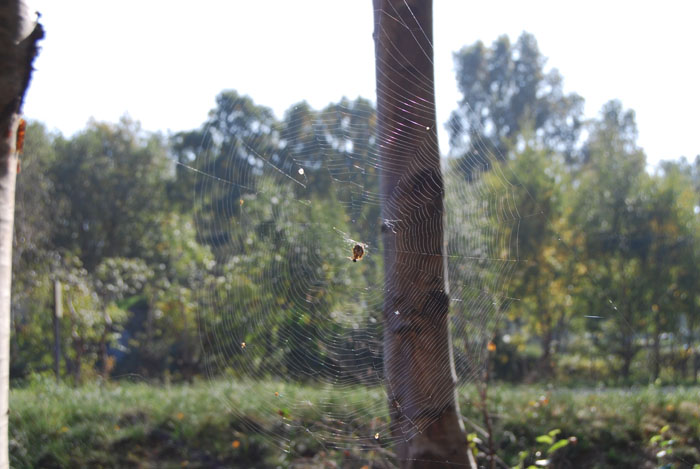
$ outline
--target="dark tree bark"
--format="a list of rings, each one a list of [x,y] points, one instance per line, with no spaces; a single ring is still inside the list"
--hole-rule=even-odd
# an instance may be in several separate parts
[[[432,0],[374,0],[376,69],[377,78],[378,142],[381,164],[382,223],[386,287],[384,305],[384,364],[391,417],[391,430],[397,456],[403,468],[443,468],[449,465],[469,465],[467,445],[455,394],[456,379],[448,327],[449,302],[445,250],[443,235],[443,201],[444,191],[436,129],[432,36]]]
[[[17,168],[17,131],[20,121],[20,110],[32,71],[32,63],[37,51],[36,42],[43,37],[43,30],[34,20],[29,13],[24,2],[16,0],[0,2],[0,469],[9,467],[8,443],[10,315],[10,303],[15,187]]]
[[[661,369],[661,331],[660,316],[658,312],[655,312],[654,323],[654,330],[652,346],[652,378],[654,382],[659,378]]]

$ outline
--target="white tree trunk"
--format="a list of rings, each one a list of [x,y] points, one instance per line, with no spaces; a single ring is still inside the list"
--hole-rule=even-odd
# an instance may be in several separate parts
[[[36,42],[43,37],[43,30],[36,20],[36,16],[29,8],[25,0],[3,1],[0,5],[0,469],[9,469],[8,436],[10,325],[11,303],[12,257],[15,187],[17,168],[16,136],[19,123],[22,102],[31,76],[33,60],[37,52]]]
[[[5,148],[9,148],[9,154],[0,160],[0,304],[0,469],[9,468],[8,443],[9,382],[10,317],[10,299],[12,266],[12,249],[15,191],[17,159],[14,149],[15,134],[17,128],[15,115],[9,134],[0,145]]]

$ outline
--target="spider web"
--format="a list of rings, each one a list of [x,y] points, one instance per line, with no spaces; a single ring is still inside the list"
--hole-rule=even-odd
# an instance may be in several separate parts
[[[286,451],[298,452],[293,435],[306,434],[329,448],[380,450],[391,445],[382,359],[382,306],[386,289],[382,275],[382,251],[378,227],[384,222],[389,228],[400,225],[403,220],[383,220],[379,216],[382,199],[378,191],[378,177],[383,168],[376,150],[382,141],[371,128],[356,127],[352,122],[353,102],[317,114],[311,126],[312,139],[302,145],[297,141],[285,141],[286,155],[254,152],[255,142],[237,142],[215,152],[216,130],[212,128],[200,158],[204,167],[216,166],[215,155],[225,153],[231,159],[243,158],[245,163],[217,174],[197,169],[196,200],[198,227],[203,238],[214,232],[223,240],[216,249],[224,269],[220,284],[211,286],[204,294],[200,325],[202,338],[212,376],[232,374],[231,399],[223,404],[243,418],[241,401],[264,392],[270,399],[256,413],[279,416],[279,425],[266,434]],[[478,175],[467,185],[458,164],[445,169],[446,198],[445,231],[451,303],[450,330],[460,383],[472,381],[483,368],[487,343],[500,313],[511,300],[507,286],[516,257],[517,227],[520,215],[511,200],[512,183],[501,175],[499,188],[480,183]],[[329,207],[341,215],[328,220],[313,211],[319,204],[318,195],[310,193],[310,176],[328,180]],[[315,389],[313,396],[299,395],[288,382],[309,381]],[[404,438],[411,438],[431,421],[404,424]],[[358,133],[371,143],[365,155],[357,156],[355,146]],[[351,262],[354,245],[364,246],[365,255],[357,262]],[[501,219],[501,230],[484,230],[494,215]],[[421,270],[422,252],[415,246],[415,268]],[[304,129],[290,128],[290,134],[301,134]],[[274,241],[261,233],[275,231]],[[243,431],[261,430],[253,424]],[[302,414],[315,416],[304,421]],[[439,312],[427,310],[428,317]],[[268,262],[268,268],[256,268]]]
[[[261,432],[288,453],[303,454],[299,438],[311,438],[328,448],[374,450],[379,460],[390,454],[393,438],[410,439],[432,422],[402,422],[403,436],[390,435],[382,354],[382,306],[387,291],[384,279],[380,225],[393,229],[410,229],[411,224],[430,228],[424,221],[435,214],[418,212],[418,221],[382,219],[379,180],[381,171],[405,172],[407,168],[384,166],[378,148],[393,135],[377,135],[374,105],[364,100],[343,100],[318,112],[303,103],[289,110],[282,124],[267,125],[259,119],[246,128],[234,124],[245,112],[237,100],[222,110],[226,117],[209,125],[194,165],[186,167],[194,174],[195,210],[199,236],[214,246],[221,277],[202,294],[199,329],[210,375],[231,377],[230,398],[222,403],[245,422],[241,432]],[[445,202],[444,229],[451,308],[450,329],[459,383],[471,382],[483,369],[486,347],[499,316],[511,300],[507,285],[517,258],[517,227],[522,216],[515,205],[513,181],[499,173],[496,185],[479,176],[497,160],[485,150],[478,164],[444,159]],[[246,400],[263,394],[264,405],[253,410],[264,419],[278,421],[273,427],[248,420]],[[420,272],[425,261],[420,245],[410,247],[415,269]],[[408,96],[396,105],[409,115],[416,112],[416,103]],[[359,262],[352,262],[352,251],[358,243],[365,252]],[[310,395],[299,394],[298,381],[314,388]],[[422,140],[404,150],[419,155]],[[426,310],[428,321],[440,311]],[[463,176],[467,168],[472,175],[468,183]],[[493,228],[493,218],[500,220],[497,230]],[[434,129],[425,136],[435,138]]]
[[[430,228],[431,213],[414,211],[412,220],[382,219],[379,177],[384,170],[406,175],[406,168],[386,164],[379,156],[379,149],[394,136],[377,134],[375,109],[369,101],[341,99],[339,103],[316,111],[303,102],[289,110],[282,123],[257,116],[249,126],[236,123],[246,112],[239,99],[221,107],[224,118],[211,121],[193,166],[195,209],[199,236],[214,247],[220,272],[218,281],[201,294],[200,333],[210,375],[230,377],[230,394],[223,404],[244,422],[240,432],[261,433],[291,455],[304,455],[304,439],[311,439],[329,449],[360,449],[374,452],[376,460],[389,461],[394,438],[410,439],[430,424],[430,420],[401,422],[402,436],[390,433],[387,390],[382,358],[382,308],[387,289],[383,274],[382,224],[390,229]],[[514,300],[508,285],[519,262],[519,229],[524,219],[544,216],[536,206],[524,212],[516,194],[523,190],[516,177],[503,171],[478,128],[470,134],[476,153],[471,159],[442,158],[445,197],[444,230],[450,303],[449,330],[459,385],[474,381],[484,369],[488,347],[501,315]],[[410,119],[421,111],[420,104],[406,94],[393,105]],[[420,273],[426,260],[418,243],[409,247],[413,269]],[[263,404],[252,411],[270,426],[251,419],[248,401],[262,397]],[[404,150],[419,157],[424,140],[417,140]],[[354,247],[359,244],[365,253],[356,263],[352,261]],[[423,311],[428,319],[439,316],[439,310]],[[424,138],[436,138],[436,131],[428,128]]]

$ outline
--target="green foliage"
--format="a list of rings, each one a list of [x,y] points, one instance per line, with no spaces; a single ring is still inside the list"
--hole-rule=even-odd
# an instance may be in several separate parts
[[[544,73],[546,58],[540,53],[536,40],[531,34],[523,33],[513,45],[506,36],[500,36],[489,49],[480,41],[454,54],[457,82],[463,97],[457,110],[453,112],[448,123],[451,145],[457,148],[467,163],[463,167],[488,169],[489,162],[485,153],[493,154],[499,160],[506,159],[509,144],[522,134],[524,122],[528,121],[533,124],[539,143],[568,156],[572,156],[582,125],[583,98],[575,94],[564,95],[562,88],[562,78],[556,69]]]
[[[577,443],[577,437],[557,439],[557,436],[561,433],[561,429],[555,429],[536,437],[535,441],[541,445],[545,445],[546,450],[536,450],[531,454],[527,451],[520,451],[518,454],[518,464],[512,467],[512,469],[522,469],[526,467],[528,469],[542,467],[553,467],[553,454],[559,450],[567,446],[571,443]],[[535,463],[527,465],[529,460]]]
[[[53,211],[51,207],[54,182],[46,170],[55,164],[57,156],[56,151],[57,137],[48,133],[45,127],[40,123],[32,122],[27,126],[24,152],[21,159],[20,172],[17,182],[15,199],[15,235],[13,247],[14,255],[14,275],[15,279],[37,268],[41,263],[47,261],[43,258],[55,227],[52,218]]]
[[[126,373],[135,370],[146,376],[173,375],[190,379],[195,375],[203,372],[202,351],[199,345],[198,328],[198,313],[204,305],[200,300],[201,290],[214,281],[216,263],[209,248],[198,243],[196,229],[191,216],[175,213],[161,215],[154,223],[154,227],[142,240],[148,269],[141,277],[147,279],[142,289],[132,291],[131,295],[140,295],[147,302],[133,304],[129,327],[130,333],[122,365],[117,367],[116,373]],[[201,315],[202,321],[209,321],[209,316]]]
[[[56,161],[55,141],[56,137],[48,133],[43,125],[31,122],[27,128],[27,137],[21,163],[21,170],[17,181],[15,211],[15,235],[13,245],[12,317],[11,352],[11,377],[23,377],[35,372],[41,372],[50,368],[51,362],[46,350],[44,332],[51,330],[51,315],[52,283],[49,278],[49,273],[55,258],[50,242],[55,227],[51,206],[53,182],[45,170]]]
[[[546,373],[552,370],[551,358],[555,351],[556,340],[568,328],[572,315],[570,287],[576,263],[561,240],[571,237],[570,227],[561,222],[564,215],[563,193],[566,175],[552,152],[534,148],[527,144],[523,150],[516,153],[515,159],[509,163],[509,168],[519,177],[516,185],[505,196],[514,199],[521,218],[518,222],[518,236],[516,252],[510,254],[517,256],[519,261],[514,269],[511,290],[513,295],[522,300],[510,304],[507,314],[510,320],[521,326],[521,330],[538,339],[541,346],[541,371]],[[487,178],[494,177],[490,173]]]
[[[277,120],[271,110],[230,89],[217,95],[216,105],[200,128],[166,137],[147,133],[126,117],[116,124],[92,123],[70,139],[50,133],[39,123],[30,124],[18,182],[12,302],[12,377],[23,378],[52,369],[51,340],[54,280],[63,281],[65,317],[61,320],[62,375],[75,377],[137,374],[148,378],[191,379],[205,371],[257,376],[263,369],[313,379],[338,371],[334,356],[364,354],[381,369],[381,350],[367,342],[381,338],[380,311],[369,311],[344,285],[357,290],[382,285],[380,204],[372,198],[379,192],[375,111],[369,100],[344,98],[318,111],[302,100]],[[457,370],[461,376],[474,376],[487,343],[491,342],[493,377],[512,381],[545,379],[569,385],[583,383],[695,382],[700,371],[700,235],[700,158],[663,163],[656,172],[647,172],[644,152],[638,147],[634,112],[611,100],[596,119],[581,123],[582,98],[562,92],[562,79],[556,71],[545,72],[545,61],[533,37],[525,33],[513,44],[504,36],[488,47],[478,43],[454,55],[462,101],[449,124],[459,155],[446,160],[445,229],[452,300],[452,328]],[[346,259],[358,232],[371,253],[350,270]],[[347,338],[328,351],[323,334]],[[273,278],[275,289],[263,286]]]
[[[249,97],[225,90],[201,129],[174,135],[169,141],[140,131],[139,125],[126,118],[116,125],[91,122],[84,131],[69,139],[48,134],[38,123],[31,126],[27,144],[27,181],[42,191],[25,191],[22,179],[18,195],[46,211],[34,211],[18,203],[18,232],[23,234],[14,255],[20,273],[15,282],[13,377],[51,369],[51,351],[43,346],[51,329],[52,285],[56,279],[63,281],[66,316],[61,320],[62,372],[80,382],[86,375],[137,374],[148,377],[192,379],[209,368],[251,375],[274,362],[281,372],[313,377],[335,365],[320,336],[314,341],[288,340],[308,336],[311,330],[347,336],[350,327],[382,333],[357,301],[337,287],[348,283],[359,289],[380,282],[379,205],[361,203],[366,194],[378,191],[378,174],[371,160],[374,149],[371,136],[376,117],[370,101],[344,99],[319,113],[303,103],[292,107],[281,122],[277,122],[269,109],[256,105]],[[371,255],[353,270],[346,270],[351,221],[365,224]],[[239,350],[242,342],[251,344],[243,362],[230,350]],[[261,287],[263,278],[275,278],[278,286],[273,292]],[[346,178],[350,166],[365,168],[359,178]],[[361,350],[369,346],[358,339],[341,346]],[[310,285],[313,291],[300,291],[299,283]],[[301,363],[312,364],[308,369],[294,370]],[[300,185],[291,181],[303,173]],[[308,297],[315,299],[310,311]],[[51,206],[55,217],[47,216]],[[193,206],[189,195],[196,194]]]
[[[602,379],[628,383],[633,380],[697,376],[697,293],[698,191],[694,189],[692,167],[685,162],[665,163],[657,174],[646,173],[644,153],[636,146],[636,127],[633,111],[625,111],[617,101],[604,105],[600,119],[589,124],[590,134],[584,148],[585,159],[578,166],[567,165],[564,156],[539,143],[527,126],[508,151],[509,158],[469,183],[468,190],[489,196],[472,204],[463,204],[450,193],[465,190],[449,178],[446,198],[448,251],[459,252],[460,246],[475,246],[470,258],[453,260],[451,279],[455,285],[478,285],[481,295],[493,297],[473,299],[473,290],[455,288],[454,293],[463,302],[473,301],[478,308],[486,301],[495,305],[488,310],[491,323],[455,331],[459,365],[462,359],[458,351],[469,348],[476,356],[493,337],[481,337],[482,331],[496,331],[495,377],[516,380],[544,377],[570,382]],[[509,281],[509,292],[517,301],[503,301],[500,281],[505,275]],[[527,360],[535,343],[540,346],[539,361]],[[470,318],[470,306],[455,308],[455,312]],[[681,339],[686,341],[682,351],[673,351]],[[476,343],[461,343],[467,337]]]
[[[87,129],[70,140],[58,140],[56,145],[57,163],[48,169],[54,188],[52,195],[55,215],[61,222],[56,224],[54,245],[59,248],[77,252],[87,269],[92,270],[106,257],[137,257],[141,254],[140,241],[149,230],[155,216],[167,207],[165,196],[166,181],[172,173],[163,142],[157,135],[144,135],[137,124],[124,117],[117,125],[90,123]]]

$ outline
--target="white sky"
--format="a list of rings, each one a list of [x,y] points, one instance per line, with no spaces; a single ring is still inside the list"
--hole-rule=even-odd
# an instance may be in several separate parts
[[[148,130],[177,131],[199,127],[214,104],[214,98],[222,89],[234,89],[273,109],[279,118],[290,105],[304,99],[318,109],[345,96],[375,98],[372,0],[257,1],[65,0],[31,0],[31,7],[41,12],[46,35],[24,107],[25,114],[69,135],[84,127],[90,117],[113,122],[127,112]],[[500,34],[508,34],[513,41],[524,30],[534,34],[549,66],[559,68],[567,91],[574,91],[586,98],[586,114],[593,117],[607,100],[615,98],[636,111],[641,145],[645,149],[651,164],[661,159],[700,155],[700,140],[697,114],[700,109],[699,2],[590,1],[573,3],[558,1],[466,1],[434,0],[434,34],[438,122],[441,128],[459,99],[454,73],[452,53],[480,39],[490,45]],[[448,143],[444,131],[440,136],[444,152]]]

